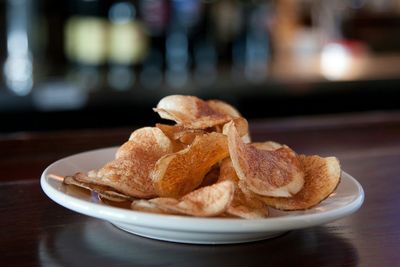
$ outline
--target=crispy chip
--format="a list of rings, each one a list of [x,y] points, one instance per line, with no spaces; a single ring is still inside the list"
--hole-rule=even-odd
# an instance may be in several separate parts
[[[199,187],[202,187],[211,185],[218,181],[218,179],[220,175],[220,167],[218,163],[213,166],[212,167],[207,173],[203,179],[203,180]]]
[[[216,111],[222,114],[229,115],[233,120],[238,131],[240,136],[241,136],[244,143],[250,143],[251,139],[248,124],[246,119],[242,117],[242,116],[238,110],[231,105],[225,102],[218,100],[208,100],[207,102],[210,107]],[[222,130],[217,130],[218,132],[222,132]]]
[[[173,151],[178,151],[182,149],[193,142],[196,136],[201,135],[206,133],[208,132],[204,129],[197,129],[187,128],[183,125],[172,125],[160,124],[156,124],[156,127],[160,129],[169,137],[171,141],[176,143],[176,147],[179,149]]]
[[[126,157],[130,158],[134,156],[142,156],[148,154],[163,154],[167,153],[171,151],[171,142],[166,134],[161,130],[155,127],[144,127],[134,131],[130,136],[128,141],[123,144],[117,151],[115,158],[121,158]]]
[[[64,177],[64,181],[63,182],[68,185],[72,185],[92,191],[96,193],[100,196],[104,198],[115,202],[131,201],[134,199],[131,197],[126,195],[119,192],[114,191],[113,189],[107,186],[104,186],[93,184],[77,181],[76,177],[84,176],[84,174],[82,173],[78,173],[74,176],[68,176]]]
[[[198,129],[204,129],[212,127],[216,125],[223,124],[232,119],[231,115],[224,114],[210,107],[207,102],[199,98],[193,96],[175,95],[171,95],[160,100],[157,106],[154,110],[159,114],[161,118],[173,120],[179,124],[184,125],[185,128]]]
[[[168,214],[168,212],[166,212],[163,210],[159,208],[157,204],[147,200],[139,199],[141,200],[134,200],[131,204],[131,209],[138,211],[153,213],[164,214]]]
[[[180,132],[186,130],[181,126],[177,125],[157,124],[156,123],[156,127],[162,130],[165,135],[169,138],[172,144],[173,150],[173,152],[176,152],[181,150],[185,148],[187,145],[179,140],[179,138],[175,135]]]
[[[160,117],[167,119],[176,121],[178,123],[185,123],[189,122],[194,121],[202,117],[208,116],[223,115],[217,112],[210,107],[207,102],[199,98],[193,96],[175,95],[171,95],[161,99],[154,110],[159,113]]]
[[[154,190],[153,183],[149,175],[158,159],[167,154],[172,152],[172,145],[169,139],[160,129],[153,127],[146,127],[137,130],[132,134],[130,140],[121,146],[116,154],[116,159],[108,163],[97,171],[90,171],[87,176],[82,176],[80,182],[87,182],[100,185],[109,186],[120,192],[130,196],[142,198],[150,198],[156,196]]]
[[[241,117],[240,117],[233,119],[233,122],[238,133],[241,137],[243,142],[246,143],[250,143],[251,141],[251,140],[248,123],[246,119]]]
[[[271,141],[267,141],[265,142],[257,142],[251,143],[251,145],[258,149],[263,150],[273,151],[283,147],[284,146],[276,142]]]
[[[162,197],[171,197],[178,198],[188,193],[200,185],[205,175],[211,168],[215,164],[219,161],[228,156],[227,140],[223,134],[215,133],[206,134],[197,136],[191,145],[181,151],[171,154],[166,155],[159,159],[156,164],[154,170],[151,175],[153,180],[156,193]]]
[[[235,185],[235,190],[233,198],[230,204],[227,209],[226,213],[230,215],[247,219],[251,219],[264,218],[268,216],[268,206],[262,201],[252,194],[244,194],[238,186],[239,179],[236,174],[235,170],[232,165],[232,162],[230,158],[226,158],[221,162],[220,167],[220,175],[218,180],[219,182],[223,181],[228,180],[232,181]]]
[[[249,144],[245,144],[241,139],[233,123],[231,122],[224,126],[224,132],[228,137],[228,146],[233,165],[239,178],[247,185],[249,189],[258,194],[268,196],[290,197],[300,191],[304,182],[304,175],[301,164],[296,155],[291,149],[286,146],[273,151],[261,150]]]
[[[213,127],[220,125],[222,125],[228,122],[233,119],[229,116],[225,115],[213,115],[211,116],[204,116],[192,121],[188,121],[182,124],[185,128],[194,129],[205,129]]]
[[[270,197],[261,197],[262,200],[268,205],[275,208],[285,210],[301,210],[313,207],[328,197],[336,188],[340,182],[341,172],[340,164],[337,158],[333,157],[328,157],[324,158],[317,156],[310,156],[300,155],[299,158],[305,170],[305,182],[303,187],[297,194],[290,198]]]
[[[158,198],[149,200],[150,203],[156,204],[157,207],[167,213],[175,213],[203,217],[217,216],[225,212],[233,198],[235,187],[232,181],[225,181],[219,182],[212,185],[200,188],[184,196],[178,201],[172,198]]]
[[[242,117],[239,111],[231,105],[225,102],[220,100],[213,99],[211,100],[206,101],[209,106],[215,111],[219,112],[219,113],[231,116],[232,118],[241,117]]]

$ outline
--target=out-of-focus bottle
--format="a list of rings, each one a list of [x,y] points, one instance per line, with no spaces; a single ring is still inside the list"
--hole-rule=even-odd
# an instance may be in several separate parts
[[[267,19],[269,16],[269,7],[267,3],[260,1],[261,2],[242,3],[242,26],[240,30],[240,33],[233,43],[232,52],[232,78],[242,80],[244,77],[247,81],[256,83],[264,81],[266,77],[270,54],[269,36],[267,24]]]
[[[140,82],[142,86],[148,89],[159,89],[163,81],[163,74],[165,65],[164,56],[166,48],[165,46],[166,38],[166,32],[170,19],[170,10],[169,1],[165,0],[139,0],[139,6],[140,14],[150,39],[151,47],[141,67],[140,74]]]
[[[131,1],[116,1],[109,7],[108,16],[110,22],[109,33],[109,45],[108,52],[109,68],[107,76],[109,85],[116,90],[127,90],[133,87],[136,77],[134,67],[143,61],[148,51],[149,43],[147,35],[145,31],[144,24],[139,20],[138,7]]]
[[[192,63],[192,60],[190,52],[190,35],[194,27],[198,25],[202,12],[202,5],[200,0],[173,0],[171,3],[171,20],[166,39],[166,63],[167,67],[166,72],[166,77],[167,83],[170,87],[179,89],[184,87],[188,84],[190,77],[190,67]]]
[[[223,69],[232,65],[234,60],[234,53],[232,53],[233,45],[234,41],[237,39],[243,28],[243,22],[244,20],[241,8],[241,4],[235,0],[222,0],[213,2],[209,12],[210,12],[211,22],[212,27],[209,30],[213,31],[216,44],[217,53],[219,62],[224,64],[224,66],[219,66],[223,68]]]
[[[104,1],[98,0],[85,1],[85,0],[70,1],[70,9],[71,15],[66,23],[64,35],[65,35],[64,43],[65,53],[68,59],[71,63],[71,69],[69,76],[82,87],[89,90],[97,88],[102,84],[102,76],[101,71],[107,60],[108,46],[108,23],[106,17],[106,6]]]
[[[244,65],[245,77],[251,82],[262,82],[266,78],[270,54],[269,34],[267,28],[267,21],[269,10],[269,6],[264,3],[260,3],[254,6],[250,6],[247,15],[245,49],[245,67]]]
[[[33,66],[32,39],[30,34],[32,28],[34,16],[34,7],[31,0],[6,0],[6,27],[7,57],[4,63],[3,71],[5,83],[10,90],[17,95],[24,96],[30,93],[33,87]]]
[[[213,22],[211,14],[212,3],[203,3],[203,10],[201,20],[195,30],[190,39],[193,45],[193,63],[194,79],[196,83],[202,87],[208,87],[214,84],[216,81],[218,74],[217,64],[218,64],[216,31],[213,26]]]

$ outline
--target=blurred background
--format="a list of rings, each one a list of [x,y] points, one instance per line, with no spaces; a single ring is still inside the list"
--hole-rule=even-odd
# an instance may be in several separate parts
[[[197,0],[132,0],[128,1],[88,0],[55,1],[49,0],[0,0],[0,132],[30,131],[150,125],[159,120],[152,109],[163,96],[171,94],[188,94],[206,98],[218,98],[232,103],[249,119],[381,110],[399,110],[400,103],[400,0],[277,0],[273,1]]]

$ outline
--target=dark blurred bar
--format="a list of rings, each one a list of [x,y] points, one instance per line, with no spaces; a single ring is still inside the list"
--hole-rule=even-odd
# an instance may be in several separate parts
[[[48,0],[1,0],[0,5],[0,132],[55,130],[83,128],[122,127],[136,125],[150,125],[159,119],[151,110],[162,96],[173,94],[188,94],[206,98],[217,98],[233,103],[247,119],[380,110],[398,110],[400,106],[400,1],[359,0],[341,1],[284,0],[266,1],[134,0],[127,1],[93,0],[52,1]]]

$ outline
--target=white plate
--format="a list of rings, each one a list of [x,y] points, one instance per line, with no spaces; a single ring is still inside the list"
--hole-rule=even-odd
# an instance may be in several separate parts
[[[41,186],[44,192],[55,202],[67,208],[83,214],[108,221],[125,231],[150,238],[185,243],[210,244],[238,243],[265,239],[273,237],[287,231],[324,224],[344,217],[358,210],[364,201],[364,193],[360,184],[348,174],[343,172],[341,182],[334,194],[314,208],[305,211],[287,212],[277,211],[272,209],[270,218],[249,220],[228,218],[199,218],[170,215],[162,215],[139,212],[107,205],[98,201],[97,197],[93,194],[83,193],[78,190],[71,190],[61,182],[48,177],[48,174],[70,175],[80,171],[87,171],[98,168],[113,158],[117,147],[90,151],[74,155],[60,160],[48,166],[41,176]]]

